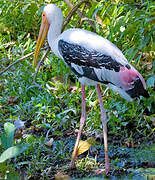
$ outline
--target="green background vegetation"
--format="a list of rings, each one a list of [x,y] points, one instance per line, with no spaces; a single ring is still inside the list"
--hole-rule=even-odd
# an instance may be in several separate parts
[[[19,176],[23,170],[28,178],[27,179],[41,177],[46,179],[54,177],[60,167],[69,163],[76,135],[74,130],[79,128],[79,122],[81,110],[81,94],[80,85],[75,76],[64,64],[62,60],[49,53],[41,67],[37,78],[38,87],[33,84],[34,70],[32,66],[33,55],[17,64],[4,73],[0,77],[0,131],[4,131],[4,123],[9,122],[14,123],[15,120],[19,119],[25,122],[25,134],[18,139],[14,139],[12,145],[24,144],[29,143],[29,148],[22,154],[1,164],[0,165],[0,177]],[[150,95],[149,99],[140,98],[134,102],[129,103],[124,100],[117,94],[110,90],[106,91],[103,101],[107,112],[109,144],[122,146],[127,142],[129,143],[134,142],[135,146],[142,143],[153,144],[154,129],[155,121],[155,86],[155,75],[154,77],[155,67],[154,54],[155,48],[154,44],[155,30],[155,3],[149,0],[145,1],[135,0],[128,1],[124,0],[115,0],[111,1],[105,0],[98,1],[92,0],[86,7],[84,4],[79,8],[87,18],[94,20],[94,25],[92,26],[86,21],[82,21],[79,15],[75,13],[66,28],[79,27],[95,32],[111,41],[121,49],[128,60],[143,76],[146,81],[148,91]],[[4,0],[0,2],[0,71],[21,57],[29,53],[34,51],[41,21],[41,13],[44,5],[53,1],[32,0],[15,1]],[[84,140],[91,136],[97,138],[102,132],[102,128],[100,120],[100,110],[99,105],[94,87],[86,87],[87,120],[83,136]],[[65,18],[71,10],[63,0],[54,2],[62,9]],[[50,149],[44,145],[50,136],[54,138],[54,146]],[[0,154],[6,149],[0,145]],[[53,168],[52,173],[47,173],[50,167]],[[72,2],[75,6],[79,1],[72,0]],[[71,136],[64,136],[69,132],[73,132]],[[97,15],[101,18],[102,22],[98,20]],[[106,88],[103,84],[103,93]],[[114,164],[118,161],[113,158]],[[84,170],[86,165],[81,165]],[[78,174],[74,177],[80,177]],[[81,175],[80,165],[79,170]]]

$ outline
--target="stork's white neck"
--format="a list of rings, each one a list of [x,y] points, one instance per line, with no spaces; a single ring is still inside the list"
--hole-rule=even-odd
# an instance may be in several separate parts
[[[55,41],[61,33],[61,25],[59,24],[53,24],[55,25],[51,24],[48,32],[48,41],[49,43],[53,43],[53,41]]]
[[[50,46],[52,51],[53,51],[56,56],[60,57],[58,50],[58,38],[61,33],[62,26],[63,22],[63,17],[62,13],[59,8],[56,8],[52,14],[52,16],[50,18],[50,25],[48,33],[48,42]],[[54,13],[54,17],[53,15]]]
[[[48,33],[48,42],[50,47],[53,52],[57,57],[61,58],[61,57],[58,51],[58,38],[61,33],[61,27],[55,26],[54,27],[50,25],[50,27]]]

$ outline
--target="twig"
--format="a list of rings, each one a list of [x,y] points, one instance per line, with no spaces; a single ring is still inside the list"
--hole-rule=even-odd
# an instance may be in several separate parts
[[[85,17],[81,19],[81,25],[84,21],[88,21],[93,24],[95,23],[95,20]],[[94,28],[97,28],[95,26],[94,24]]]
[[[68,0],[64,0],[69,7],[72,8],[73,8],[73,4]]]
[[[81,16],[77,22],[78,22],[77,25],[78,23],[77,27],[80,28],[82,25],[82,20],[81,22],[82,18]],[[85,3],[82,9],[82,12],[81,12],[83,16],[83,14],[87,4]]]
[[[19,62],[25,59],[34,54],[34,52],[32,52],[20,58],[11,64],[0,72],[0,76],[1,75],[13,66]],[[45,48],[41,48],[41,50],[44,50],[48,48],[49,47],[43,47]]]
[[[46,50],[38,64],[37,68],[35,70],[35,74],[33,80],[33,84],[37,85],[35,86],[41,86],[36,83],[36,78],[41,64],[45,59],[50,50],[50,49],[49,45]]]
[[[95,20],[88,18],[83,15],[81,11],[77,10],[77,12],[83,19],[83,21],[88,21],[88,24],[92,26],[94,30],[95,28],[96,30],[95,22],[94,24]],[[102,27],[103,28],[105,26],[102,20],[99,15],[98,16],[96,13],[95,18],[99,25],[100,24]],[[69,7],[72,8],[75,6],[68,0],[64,0]],[[87,0],[88,5],[90,2],[91,1]],[[79,2],[81,3],[82,2],[83,4],[83,1]],[[96,2],[94,0],[92,1]]]
[[[88,0],[82,0],[75,6],[68,0],[64,0],[68,6],[72,9],[77,6],[78,6],[78,9],[81,5],[81,4],[85,2],[86,3],[90,3],[90,1]],[[84,16],[81,11],[77,10],[77,12],[81,17],[85,17]]]
[[[5,72],[10,68],[19,62],[27,58],[33,54],[35,53],[33,52],[30,53],[22,57],[16,61],[11,64],[0,72],[0,76],[1,75]]]
[[[66,18],[62,28],[62,32],[66,26],[69,22],[74,13],[77,11],[82,18],[83,15],[82,14],[78,9],[81,5],[81,4],[85,3],[89,3],[89,1],[87,0],[83,0],[80,2],[75,6],[74,7],[72,3],[69,3],[71,2],[67,0],[63,0],[69,5],[69,7],[73,8],[72,9]]]
[[[73,14],[77,11],[77,13],[81,16],[79,17],[86,18],[82,13],[82,12],[77,9],[81,6],[81,4],[85,3],[89,4],[91,2],[88,0],[82,0],[75,6],[68,0],[64,0],[68,6],[72,9],[71,11],[66,18],[64,24],[62,28],[62,32],[70,20]],[[94,21],[93,20],[89,20],[88,22],[90,26],[91,25],[94,29],[95,28]]]

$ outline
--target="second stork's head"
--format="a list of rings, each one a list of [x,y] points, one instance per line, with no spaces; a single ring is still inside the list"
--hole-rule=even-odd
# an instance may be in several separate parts
[[[58,34],[60,34],[62,25],[63,23],[63,16],[61,10],[56,5],[52,4],[49,4],[45,6],[42,13],[42,19],[39,34],[35,51],[34,56],[34,67],[35,67],[37,63],[37,59],[39,54],[40,49],[43,45],[44,42],[47,37],[48,33],[52,33],[49,31],[54,31],[55,37]],[[49,39],[48,40],[49,42]]]

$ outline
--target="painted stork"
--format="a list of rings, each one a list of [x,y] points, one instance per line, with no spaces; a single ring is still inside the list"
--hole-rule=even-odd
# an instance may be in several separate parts
[[[77,28],[73,28],[65,31],[61,34],[61,30],[63,22],[63,16],[61,10],[55,4],[49,4],[45,6],[42,15],[42,20],[38,39],[34,56],[34,67],[37,63],[37,58],[40,50],[46,37],[48,38],[48,42],[51,49],[57,57],[62,58],[67,66],[75,73],[82,86],[82,113],[80,121],[80,126],[72,157],[71,163],[71,167],[75,167],[75,160],[77,152],[79,142],[82,130],[86,120],[85,97],[85,85],[95,85],[96,87],[100,105],[101,115],[101,119],[103,127],[103,131],[105,154],[105,169],[106,175],[110,170],[109,164],[108,149],[107,136],[106,113],[103,105],[101,92],[100,89],[100,84],[105,84],[114,91],[118,92],[122,97],[131,102],[135,98],[141,96],[147,97],[149,96],[146,90],[146,86],[145,82],[143,78],[139,73],[127,60],[120,50],[112,43],[108,40],[92,32],[85,30]]]

